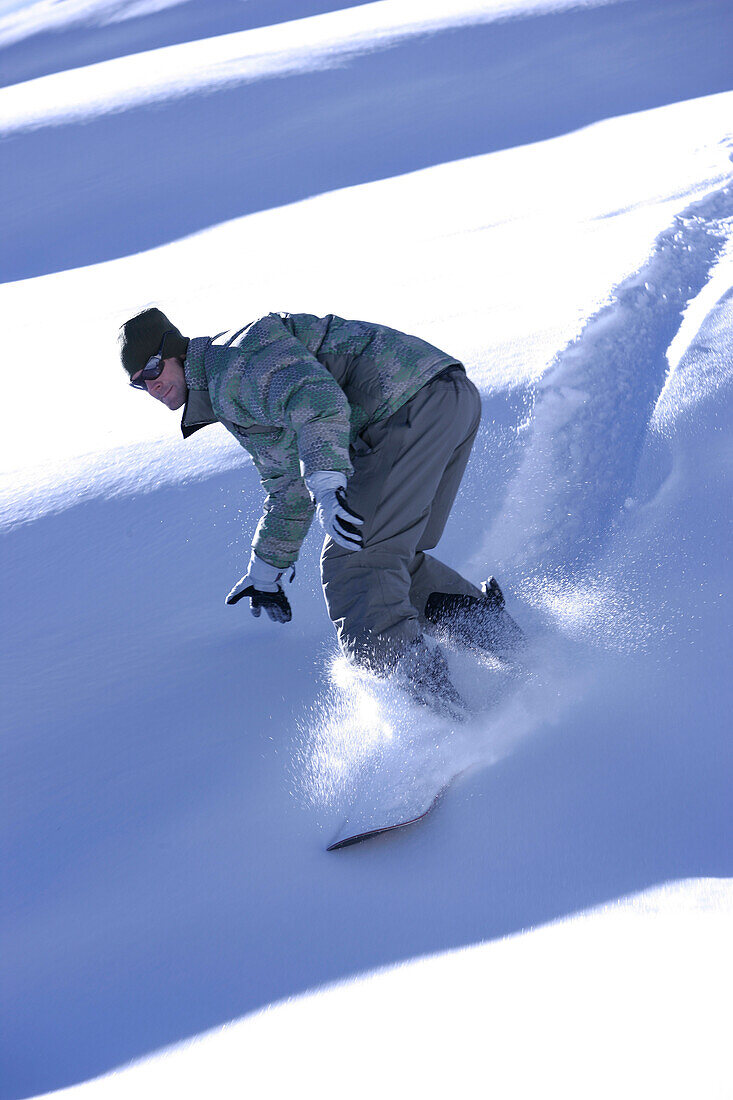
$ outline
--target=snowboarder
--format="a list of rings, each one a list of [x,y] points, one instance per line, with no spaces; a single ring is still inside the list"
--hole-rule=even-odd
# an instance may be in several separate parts
[[[465,709],[439,646],[425,642],[425,633],[445,632],[451,641],[494,649],[517,641],[518,629],[503,609],[503,600],[495,580],[479,588],[429,554],[444,530],[481,418],[480,396],[459,361],[419,338],[376,324],[303,314],[271,313],[237,330],[188,340],[158,308],[144,309],[120,329],[121,360],[133,386],[147,392],[172,411],[183,409],[183,437],[219,420],[252,455],[266,493],[264,512],[255,532],[247,571],[225,598],[229,605],[246,598],[255,617],[264,609],[275,622],[291,621],[291,609],[281,581],[292,569],[315,512],[326,535],[321,558],[322,583],[328,611],[345,655],[379,675],[396,673],[415,697],[455,716]]]

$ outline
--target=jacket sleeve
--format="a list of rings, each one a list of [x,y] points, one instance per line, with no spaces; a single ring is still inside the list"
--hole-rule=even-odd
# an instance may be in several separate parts
[[[350,476],[353,470],[349,455],[350,429],[350,406],[343,391],[330,373],[299,339],[292,335],[277,314],[271,314],[259,320],[251,332],[253,347],[248,357],[248,370],[242,381],[242,404],[250,409],[260,423],[291,430],[295,437],[297,460],[302,478],[318,470],[335,470]]]
[[[263,514],[256,528],[252,546],[259,558],[278,568],[285,569],[296,561],[303,541],[309,529],[315,509],[299,469],[297,441],[293,430],[275,430],[264,433],[247,433],[245,445],[250,452],[260,475],[262,485],[266,493]]]

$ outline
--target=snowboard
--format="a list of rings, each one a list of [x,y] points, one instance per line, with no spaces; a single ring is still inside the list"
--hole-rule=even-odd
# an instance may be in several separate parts
[[[326,851],[335,851],[414,824],[424,819],[437,805],[457,775],[432,785],[426,783],[416,787],[412,784],[398,795],[382,799],[374,796],[373,788],[369,787],[355,803]]]

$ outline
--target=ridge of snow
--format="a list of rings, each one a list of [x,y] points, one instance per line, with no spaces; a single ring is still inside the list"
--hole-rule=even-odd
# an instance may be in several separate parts
[[[671,368],[651,418],[650,427],[664,435],[673,433],[687,412],[704,402],[712,400],[729,386],[733,375],[733,288],[722,296],[702,318],[697,319],[692,340],[682,346],[682,351],[676,362],[670,352]],[[731,277],[729,282],[733,283],[733,243],[729,238],[727,254]]]
[[[125,1100],[132,1095],[216,1096],[218,1100],[239,1100],[245,1081],[249,1090],[273,1097],[300,1092],[304,1080],[318,1081],[319,1096],[343,1096],[343,1081],[348,1081],[348,1096],[363,1100],[384,1092],[385,1075],[389,1077],[389,1095],[474,1096],[479,1080],[483,1090],[510,1100],[544,1094],[549,1080],[562,1083],[562,1095],[574,1099],[665,1096],[665,1100],[687,1100],[691,1094],[710,1100],[726,1100],[730,1093],[718,1070],[729,1038],[728,990],[733,977],[728,941],[733,909],[733,880],[693,879],[668,883],[506,938],[404,963],[278,1003],[92,1081],[48,1095],[61,1100]],[[364,1036],[369,1040],[370,1057],[365,1058]],[[450,1060],[439,1057],[450,1048]]]
[[[392,46],[405,39],[469,25],[577,8],[632,2],[627,0],[418,0],[377,0],[369,4],[283,23],[160,48],[38,78],[0,89],[0,135],[76,120],[88,120],[104,114],[243,83],[295,73],[313,72],[341,65],[347,57]]]
[[[96,23],[101,25],[124,21],[179,5],[188,0],[67,0],[62,4],[49,0],[38,0],[28,3],[23,0],[9,0],[0,9],[0,49],[31,35],[50,30],[61,31],[78,24]],[[8,10],[8,4],[14,5]]]
[[[467,22],[504,19],[603,4],[628,2],[632,0],[452,0],[373,0],[358,6],[363,15],[355,19],[354,28],[364,30],[370,27],[405,29],[412,25],[438,28],[448,25],[461,25]],[[186,0],[67,0],[62,4],[49,0],[38,0],[0,16],[0,48],[28,34],[51,29],[59,30],[78,22],[119,22],[181,3]],[[335,13],[322,14],[343,23],[347,8]],[[289,21],[301,26],[311,19],[323,16],[312,16]]]

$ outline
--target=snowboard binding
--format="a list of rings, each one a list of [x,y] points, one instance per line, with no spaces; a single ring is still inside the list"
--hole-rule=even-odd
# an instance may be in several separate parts
[[[472,649],[479,649],[504,658],[513,656],[526,645],[524,633],[506,610],[504,596],[495,577],[491,576],[481,584],[481,597],[435,592],[430,595],[425,605],[425,617],[427,621],[445,634],[449,643]]]

